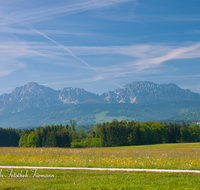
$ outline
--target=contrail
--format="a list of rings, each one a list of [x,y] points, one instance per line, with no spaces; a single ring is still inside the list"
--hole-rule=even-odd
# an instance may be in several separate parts
[[[73,57],[81,62],[91,69],[98,73],[100,73],[99,71],[88,64],[87,62],[80,58],[75,55],[70,49],[63,45],[59,43],[52,39],[42,32],[37,30],[30,26],[28,26],[28,24],[18,20],[14,18],[10,18],[5,16],[0,16],[5,18],[11,20],[13,20],[28,29],[43,36],[44,37],[57,45],[66,51]]]
[[[33,28],[29,27],[25,25],[24,26],[30,30],[35,32],[43,36],[44,37],[57,45],[68,52],[71,56],[83,63],[88,67],[98,73],[100,73],[99,71],[89,65],[87,62],[80,58],[75,55],[70,49],[63,45],[57,42],[49,37],[45,34],[40,31],[37,30]]]
[[[43,21],[58,17],[61,17],[65,15],[71,15],[86,11],[92,10],[100,8],[112,6],[112,5],[116,4],[129,2],[130,0],[100,0],[102,1],[96,0],[84,0],[86,1],[81,1],[77,3],[70,4],[66,4],[66,2],[63,4],[51,7],[52,6],[46,6],[39,8],[32,9],[24,12],[23,11],[17,12],[16,11],[15,15],[11,14],[11,17],[14,17],[19,20],[23,22],[34,22]],[[14,22],[2,22],[4,23],[0,23],[1,27],[3,25],[8,25],[16,23]],[[131,1],[135,1],[136,0],[131,0]]]
[[[28,28],[28,29],[41,35],[47,39],[54,43],[65,50],[73,57],[83,63],[88,67],[98,73],[102,73],[100,72],[96,69],[90,66],[87,62],[80,58],[75,55],[70,49],[63,45],[57,42],[49,37],[45,34],[40,31],[37,30],[31,27],[29,27],[25,25],[23,26],[27,28]],[[112,83],[121,88],[122,88],[121,86],[116,83],[111,81]]]
[[[10,17],[1,16],[7,19],[13,20],[23,26],[31,31],[35,32],[35,33],[39,34],[45,38],[52,42],[66,51],[74,58],[78,60],[82,63],[84,64],[91,69],[97,73],[101,74],[101,72],[89,65],[87,62],[80,58],[75,55],[70,49],[63,45],[52,39],[42,32],[35,29],[31,26],[30,26],[26,23],[25,23],[22,21],[20,21],[14,18],[8,18]],[[114,84],[121,88],[122,88],[122,87],[114,82],[110,81]]]

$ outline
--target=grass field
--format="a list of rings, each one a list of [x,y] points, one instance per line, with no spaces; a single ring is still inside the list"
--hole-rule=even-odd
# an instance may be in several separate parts
[[[142,172],[138,173],[134,172],[110,172],[80,171],[63,171],[54,170],[56,171],[48,170],[38,170],[37,173],[45,175],[54,175],[54,178],[20,178],[16,179],[12,178],[0,178],[0,189],[13,189],[11,190],[18,189],[16,190],[23,189],[81,189],[85,190],[92,189],[90,190],[99,189],[115,189],[113,190],[131,189],[129,190],[136,189],[140,190],[143,189],[153,190],[168,189],[181,189],[179,190],[188,189],[200,189],[200,175],[182,174],[168,174],[146,173]],[[28,174],[32,175],[31,171],[28,171]]]
[[[13,148],[0,147],[0,161],[1,165],[24,166],[56,166],[63,167],[61,166],[78,167],[90,167],[123,168],[149,168],[172,169],[187,169],[200,170],[200,143],[186,143],[182,144],[163,144],[159,145],[137,146],[124,147],[104,148],[86,148],[82,149],[60,148]]]
[[[109,148],[86,148],[82,149],[60,148],[11,148],[1,147],[0,150],[0,165],[9,166],[55,166],[94,167],[117,168],[144,168],[177,169],[183,169],[200,170],[200,143],[186,143],[184,144],[166,144],[142,146],[119,147]],[[165,174],[138,172],[140,173],[133,172],[83,171],[78,171],[38,170],[41,174],[45,173],[56,177],[52,178],[25,178],[21,179],[9,178],[6,177],[0,178],[0,189],[200,189],[200,175],[194,174]],[[7,173],[4,168],[1,173]]]

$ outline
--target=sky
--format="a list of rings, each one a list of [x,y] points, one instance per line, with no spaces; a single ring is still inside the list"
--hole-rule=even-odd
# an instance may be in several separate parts
[[[52,0],[0,0],[0,94],[11,93],[15,87],[22,86],[30,82],[33,82],[50,87],[56,90],[60,90],[66,87],[82,88],[87,91],[99,94],[121,88],[128,83],[136,81],[149,81],[158,84],[165,84],[174,83],[184,89],[189,89],[200,94],[200,0],[169,0],[165,1],[151,0]]]

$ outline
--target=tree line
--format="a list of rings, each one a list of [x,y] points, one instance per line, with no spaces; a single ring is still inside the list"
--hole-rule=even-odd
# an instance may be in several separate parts
[[[6,129],[0,128],[0,146],[8,146],[31,147],[80,147],[108,147],[119,146],[142,145],[152,144],[169,143],[196,142],[200,142],[200,130],[199,126],[195,124],[191,125],[183,123],[181,124],[173,123],[151,122],[147,122],[141,123],[137,121],[129,121],[127,122],[123,120],[119,122],[120,121],[114,120],[110,122],[97,123],[94,127],[93,125],[88,132],[85,132],[83,127],[78,130],[75,129],[77,125],[75,120],[70,120],[70,125],[54,125],[42,127],[39,127],[35,129],[24,130],[18,129]]]
[[[100,134],[101,144],[102,147],[119,146],[138,145],[156,144],[165,143],[170,143],[193,142],[200,142],[200,129],[198,125],[194,124],[189,126],[188,124],[186,125],[183,121],[182,125],[174,123],[167,123],[169,124],[158,122],[146,122],[142,123],[133,121],[128,122],[124,121],[119,122],[114,120],[112,123],[104,123],[99,126],[100,130]]]

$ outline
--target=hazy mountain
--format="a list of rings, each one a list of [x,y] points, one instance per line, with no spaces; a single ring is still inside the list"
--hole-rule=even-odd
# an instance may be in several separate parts
[[[64,88],[63,90],[59,92],[59,99],[65,104],[70,104],[87,103],[100,103],[101,101],[101,97],[100,99],[99,95],[85,91],[84,89],[74,88]]]
[[[75,119],[78,125],[82,125],[93,124],[101,122],[110,122],[114,119],[120,121],[123,119],[127,121],[132,120],[143,122],[148,121],[172,121],[176,121],[181,122],[185,120],[187,124],[188,120],[183,119],[183,115],[186,114],[196,112],[194,113],[200,112],[200,101],[194,101],[186,100],[188,101],[166,102],[162,102],[142,104],[118,104],[120,103],[112,104],[78,104],[74,105],[70,104],[65,104],[61,106],[51,107],[42,109],[40,108],[34,108],[25,110],[20,112],[9,114],[4,114],[0,115],[0,127],[9,128],[7,127],[17,128],[21,127],[42,126],[56,124],[69,124],[69,119]],[[181,117],[177,117],[180,115]]]
[[[155,84],[151,82],[134,82],[124,86],[122,89],[118,89],[114,91],[111,91],[100,96],[104,99],[104,102],[109,103],[134,103],[139,104],[143,103],[156,102],[179,101],[184,100],[200,100],[200,94],[196,93],[193,93],[189,90],[184,90],[180,88],[176,85],[172,83],[170,84]]]
[[[170,101],[193,100],[200,100],[200,94],[190,92],[190,90],[183,90],[173,83],[169,84],[163,84],[159,85],[151,82],[134,82],[126,85],[121,89],[119,89],[105,93],[100,96],[97,94],[85,91],[84,89],[74,88],[66,88],[57,91],[47,87],[38,84],[33,82],[31,82],[23,86],[15,88],[10,94],[4,94],[0,96],[0,113],[14,113],[31,108],[46,108],[54,106],[62,105],[67,104],[100,103],[128,103],[137,104],[153,102],[166,102]]]
[[[192,111],[194,112],[185,113],[178,115],[173,115],[173,117],[166,118],[162,121],[170,122],[168,121],[172,122],[176,122],[178,123],[184,121],[187,123],[195,123],[200,122],[200,114],[199,110],[198,112]]]
[[[3,111],[16,113],[29,108],[36,107],[44,108],[48,107],[62,103],[59,99],[58,92],[52,89],[38,84],[33,82],[30,82],[22,87],[18,87],[13,90],[12,93],[8,94],[4,94],[0,96],[0,110]]]
[[[8,94],[4,94],[0,96],[0,113],[9,112],[15,113],[18,112],[31,108],[36,108],[34,107],[42,108],[46,108],[59,105],[66,104],[88,103],[91,102],[95,103],[99,103],[99,99],[101,99],[99,95],[85,91],[84,89],[72,88],[64,88],[63,90],[59,90],[57,91],[47,87],[38,84],[33,82],[30,82],[22,87],[18,87],[13,90],[12,93]]]

